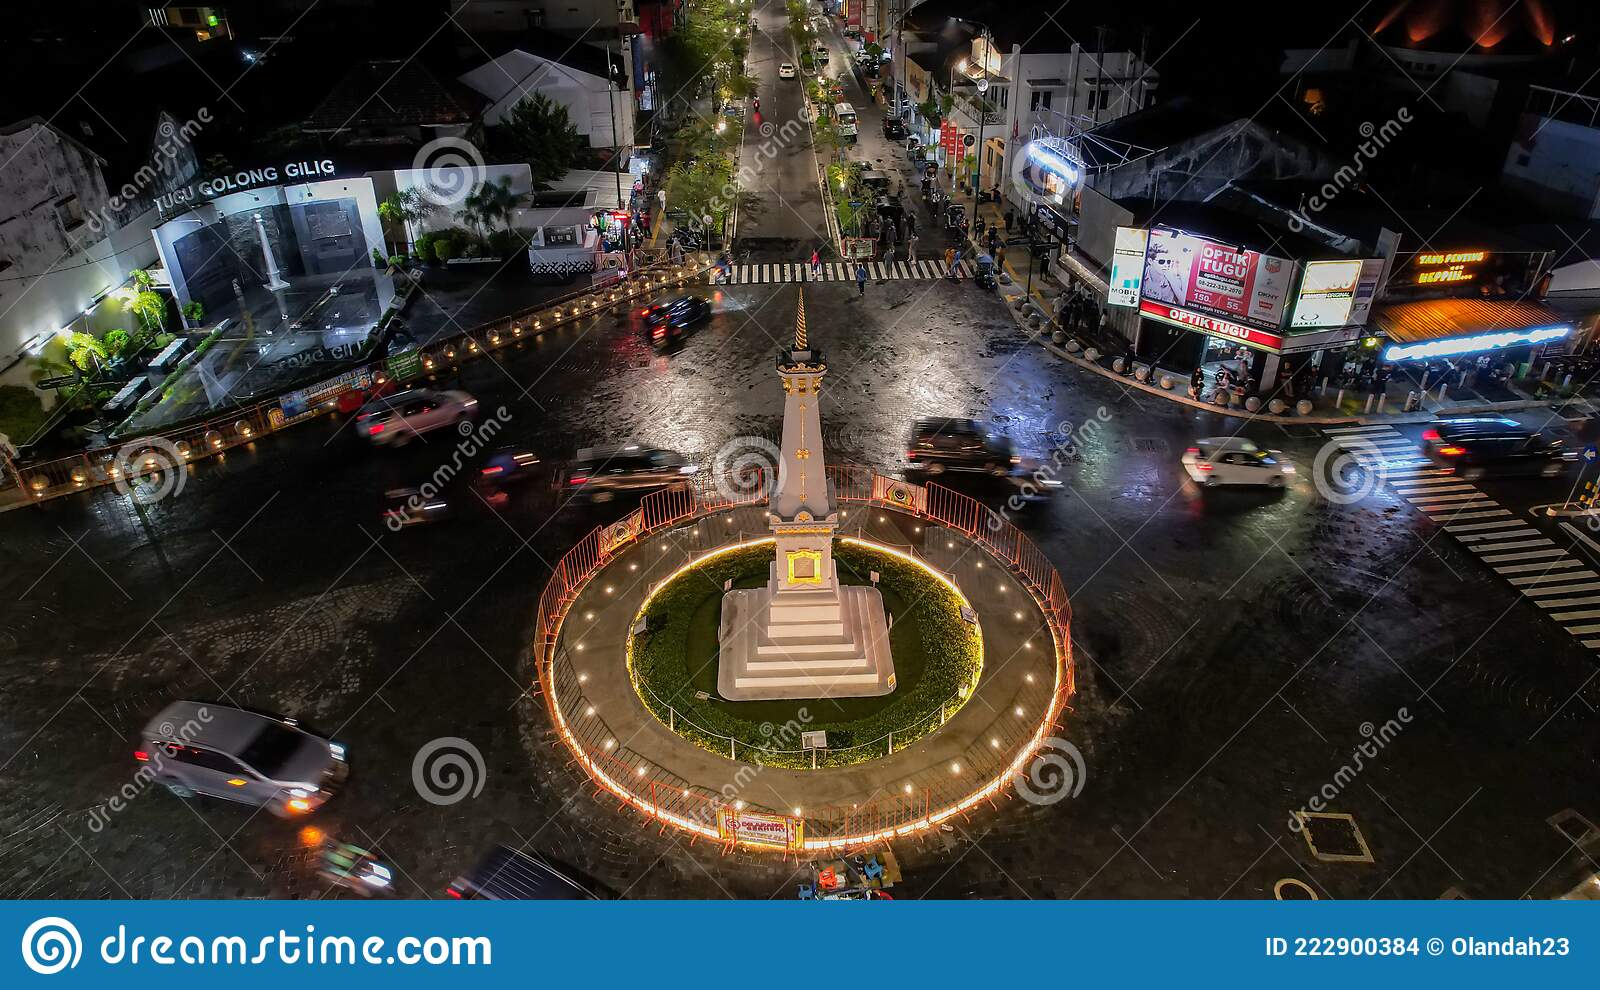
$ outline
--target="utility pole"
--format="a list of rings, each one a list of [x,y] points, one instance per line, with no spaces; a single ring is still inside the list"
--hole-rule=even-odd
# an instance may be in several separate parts
[[[614,64],[611,60],[611,51],[608,38],[605,44],[608,76],[608,104],[613,142],[613,147],[616,151],[613,161],[618,209],[623,208],[621,180],[616,155],[620,155],[621,149],[618,140],[615,106],[616,80],[617,73]]]
[[[1093,122],[1097,125],[1100,121],[1100,112],[1103,101],[1104,65],[1105,35],[1107,28],[1103,25],[1096,27],[1097,48],[1095,62],[1095,71],[1094,98],[1090,100],[1093,113]]]

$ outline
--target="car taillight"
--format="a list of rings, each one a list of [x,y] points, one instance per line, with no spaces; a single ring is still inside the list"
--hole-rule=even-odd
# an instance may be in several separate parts
[[[1439,441],[1441,438],[1439,432],[1435,429],[1428,429],[1423,432],[1422,437],[1423,441]]]
[[[574,475],[569,480],[570,485],[580,485],[586,483],[589,479],[587,475]]]
[[[1195,447],[1188,447],[1185,453],[1189,455],[1199,455],[1199,448]]]
[[[1197,464],[1197,468],[1202,472],[1209,472],[1213,470],[1213,464],[1203,463]]]
[[[665,324],[658,324],[653,329],[653,335],[654,339],[659,340],[664,338],[666,329]]]
[[[136,750],[133,755],[136,760],[142,762],[146,762],[150,759],[148,752],[140,750]]]
[[[483,467],[481,474],[485,476],[491,476],[500,474],[505,470],[503,466],[495,465]]]
[[[462,895],[459,890],[452,886],[445,889],[445,893],[450,897],[456,899],[462,899]]]
[[[1440,455],[1452,457],[1461,455],[1466,453],[1466,449],[1462,447],[1454,445],[1446,445],[1437,449]]]
[[[369,435],[376,435],[381,433],[385,428],[385,424],[381,423],[375,423],[368,426]]]

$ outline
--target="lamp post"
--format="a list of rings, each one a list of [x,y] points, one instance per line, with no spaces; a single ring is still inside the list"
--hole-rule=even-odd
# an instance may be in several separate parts
[[[971,18],[951,17],[952,21],[968,23],[981,29],[979,36],[985,41],[982,61],[978,63],[979,75],[975,83],[978,93],[976,110],[979,121],[978,143],[975,147],[974,164],[971,178],[974,186],[972,213],[968,230],[973,233],[975,249],[977,245],[976,230],[979,200],[982,184],[982,158],[984,146],[984,130],[986,122],[985,95],[989,87],[987,66],[993,38],[992,31],[986,23]]]

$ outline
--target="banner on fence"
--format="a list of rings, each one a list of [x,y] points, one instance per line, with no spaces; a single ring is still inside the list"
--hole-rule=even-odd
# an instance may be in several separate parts
[[[600,539],[600,551],[602,555],[608,555],[620,547],[634,540],[641,534],[643,516],[641,510],[635,510],[621,520],[606,527]]]
[[[874,474],[872,498],[916,514],[925,514],[927,505],[926,489],[921,486]]]
[[[804,823],[802,819],[784,816],[738,811],[724,807],[718,810],[718,828],[720,837],[725,841],[764,845],[791,851],[800,850],[803,846]]]

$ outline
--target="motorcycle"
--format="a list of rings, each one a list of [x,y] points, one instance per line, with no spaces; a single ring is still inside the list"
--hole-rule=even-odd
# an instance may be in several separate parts
[[[393,874],[390,868],[382,863],[375,852],[347,843],[330,840],[323,849],[320,859],[318,876],[330,884],[364,896],[394,896]]]

